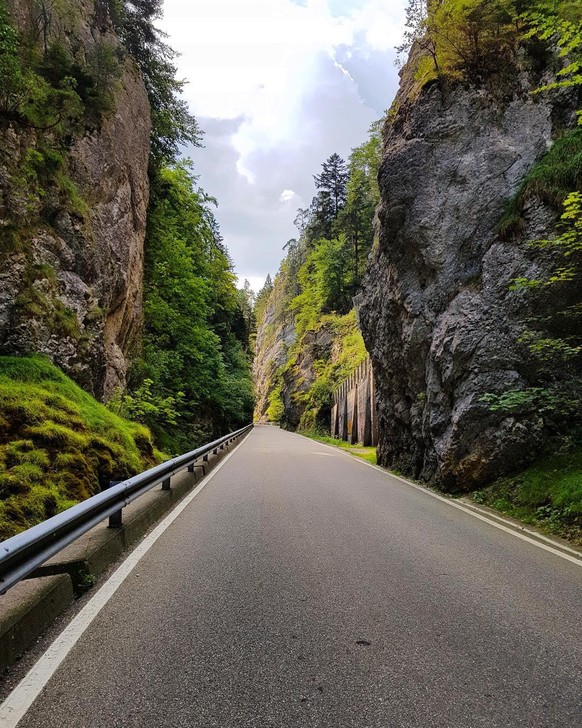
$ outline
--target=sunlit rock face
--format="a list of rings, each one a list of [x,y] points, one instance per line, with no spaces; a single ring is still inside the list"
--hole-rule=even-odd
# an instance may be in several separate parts
[[[65,149],[57,145],[64,182],[40,177],[31,181],[22,171],[30,167],[31,150],[43,150],[51,146],[51,134],[6,122],[0,130],[0,354],[44,353],[95,396],[107,399],[119,386],[123,387],[130,357],[137,343],[142,321],[143,253],[149,192],[148,173],[150,118],[148,99],[140,74],[132,61],[125,59],[116,87],[113,105],[97,122],[72,129]],[[87,1],[71,4],[71,10],[50,25],[61,41],[88,57],[95,45],[103,42],[114,48],[119,42],[101,5]],[[7,3],[18,28],[27,30],[31,4],[13,0]]]
[[[541,277],[552,268],[548,255],[534,252],[527,242],[546,237],[555,227],[558,214],[533,196],[526,202],[521,231],[509,241],[499,234],[499,222],[525,174],[543,156],[561,130],[575,124],[576,99],[566,92],[532,97],[533,82],[523,73],[516,75],[514,86],[501,99],[490,91],[459,86],[445,90],[436,83],[426,86],[415,98],[411,98],[412,77],[405,69],[395,115],[385,128],[383,164],[380,171],[381,201],[377,215],[377,238],[363,286],[360,321],[376,375],[380,432],[379,462],[451,490],[473,488],[530,461],[544,438],[544,423],[538,414],[517,417],[491,412],[482,395],[532,385],[532,364],[526,347],[518,341],[533,300],[526,292],[509,290],[516,276]]]

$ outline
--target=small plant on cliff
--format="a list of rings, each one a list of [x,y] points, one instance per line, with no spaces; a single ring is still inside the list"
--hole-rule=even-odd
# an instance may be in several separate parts
[[[536,94],[560,88],[582,87],[582,9],[563,4],[559,10],[555,2],[551,9],[540,4],[539,8],[526,13],[522,16],[529,29],[524,35],[525,39],[534,38],[555,44],[558,49],[558,56],[568,62],[557,72],[557,79],[553,82],[536,89]],[[579,125],[582,125],[582,109],[577,112]]]

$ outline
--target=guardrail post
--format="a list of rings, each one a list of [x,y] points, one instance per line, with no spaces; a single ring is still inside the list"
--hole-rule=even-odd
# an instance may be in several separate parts
[[[163,481],[162,484],[162,490],[167,491],[171,490],[171,478],[169,477]]]
[[[122,517],[122,508],[109,516],[108,528],[120,528],[123,526]],[[118,484],[123,481],[114,480],[109,482],[105,489],[112,487]]]

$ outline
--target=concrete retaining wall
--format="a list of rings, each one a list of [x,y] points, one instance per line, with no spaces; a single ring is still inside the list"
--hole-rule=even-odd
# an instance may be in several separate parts
[[[369,357],[355,371],[334,393],[331,417],[331,436],[338,439],[345,440],[353,444],[359,443],[365,446],[376,446],[378,440],[374,377]]]

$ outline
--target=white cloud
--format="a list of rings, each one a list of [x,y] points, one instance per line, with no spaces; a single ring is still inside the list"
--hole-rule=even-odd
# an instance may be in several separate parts
[[[284,204],[288,204],[292,202],[296,202],[300,199],[296,193],[292,190],[286,189],[282,191],[282,192],[279,198],[279,201]]]
[[[252,291],[256,294],[261,290],[265,282],[266,276],[251,276],[239,275],[237,278],[237,288],[243,288],[245,280],[248,280]]]
[[[294,234],[295,208],[309,203],[313,194],[312,175],[318,171],[319,164],[335,150],[346,157],[351,147],[365,140],[367,126],[390,104],[397,78],[391,49],[400,41],[405,0],[173,0],[165,0],[163,28],[169,35],[169,44],[181,54],[177,61],[180,76],[186,79],[185,98],[207,132],[205,149],[193,152],[202,185],[219,200],[218,221],[240,274],[257,278],[273,271],[281,257],[281,245]]]

